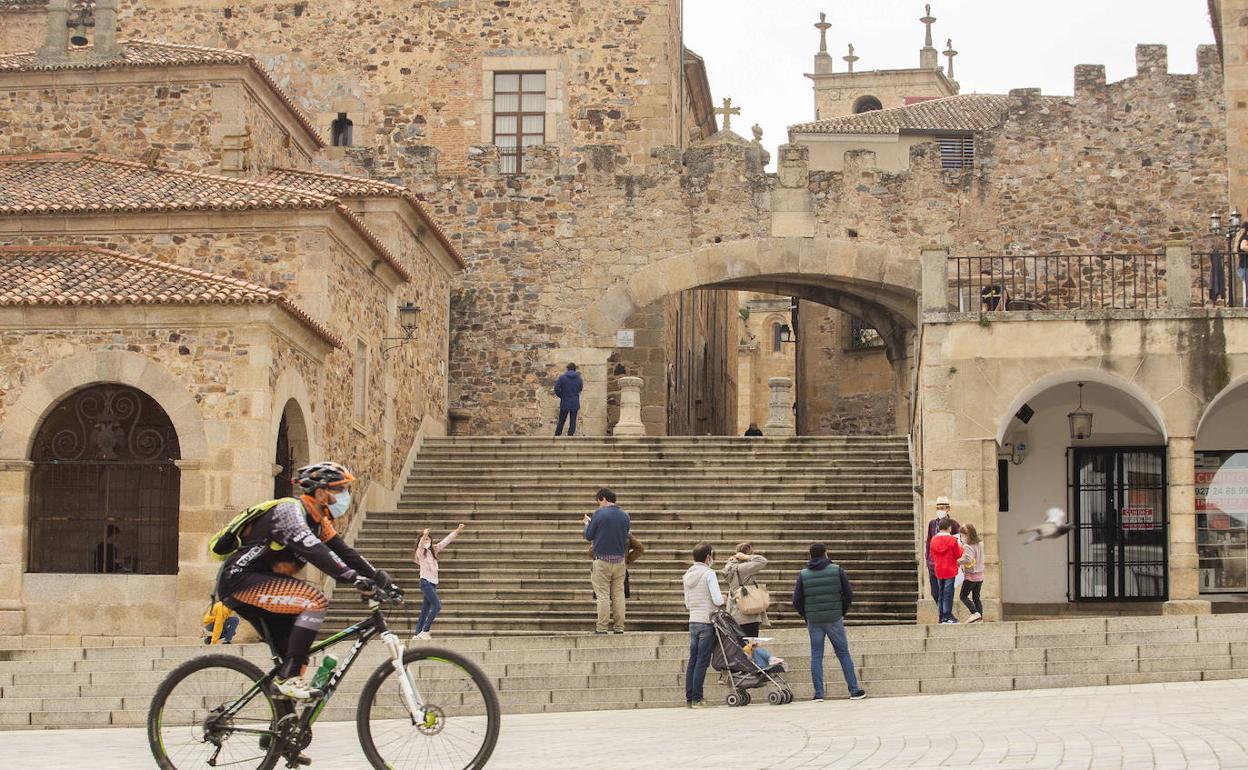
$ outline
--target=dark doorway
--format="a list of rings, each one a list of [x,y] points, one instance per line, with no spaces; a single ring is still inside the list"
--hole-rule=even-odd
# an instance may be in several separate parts
[[[1070,572],[1068,598],[1073,601],[1123,600],[1164,601],[1168,593],[1168,523],[1165,449],[1151,448],[1075,448],[1070,450],[1069,482],[1073,531],[1069,534]]]
[[[289,434],[289,429],[287,416],[284,412],[280,421],[276,445],[276,451],[275,464],[281,467],[274,480],[274,497],[279,498],[291,496],[293,492],[292,476],[294,468],[294,456]]]
[[[88,387],[62,400],[42,422],[33,447],[29,519],[29,572],[177,574],[178,568],[178,531],[180,494],[179,443],[175,430],[163,409],[148,395],[131,387],[110,384]]]

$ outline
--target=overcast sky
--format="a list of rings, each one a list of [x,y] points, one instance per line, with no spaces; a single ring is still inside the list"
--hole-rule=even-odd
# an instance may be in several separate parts
[[[915,0],[872,0],[853,2],[825,0],[685,0],[685,44],[705,58],[715,105],[728,95],[743,113],[733,119],[733,130],[749,139],[749,127],[757,121],[765,130],[763,142],[775,158],[775,148],[787,140],[787,125],[814,119],[811,83],[803,74],[812,71],[819,35],[813,26],[822,10],[829,16],[828,46],[839,72],[845,71],[846,44],[855,44],[856,70],[916,68],[923,41],[923,3]],[[955,60],[955,76],[965,93],[1006,93],[1010,88],[1039,87],[1045,94],[1066,95],[1073,93],[1073,67],[1085,63],[1106,65],[1110,83],[1135,74],[1134,49],[1137,43],[1168,44],[1171,72],[1194,73],[1196,46],[1214,42],[1205,0],[933,0],[934,44],[942,52],[949,37],[959,54]]]

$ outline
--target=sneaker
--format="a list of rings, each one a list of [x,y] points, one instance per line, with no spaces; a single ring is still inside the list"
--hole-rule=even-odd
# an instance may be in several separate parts
[[[273,685],[279,694],[293,700],[310,700],[320,695],[321,691],[313,688],[306,680],[297,676],[284,679],[274,678]]]
[[[698,709],[713,708],[712,704],[705,700],[697,700],[689,706],[692,708]]]
[[[616,629],[611,633],[618,634],[624,634],[624,630],[622,629]]]
[[[595,630],[593,635],[607,635],[610,633],[607,631]]]
[[[823,696],[817,696],[817,695],[812,698],[813,703],[814,702],[822,703],[825,700]]]
[[[414,640],[424,641],[428,641],[432,638],[428,631],[415,634],[412,638]]]
[[[783,658],[772,656],[774,657],[769,658],[769,666],[783,665],[785,661]]]
[[[973,613],[968,617],[967,622],[970,623],[978,622],[982,620],[982,614],[977,612]]]
[[[863,699],[867,697],[867,693],[861,689],[859,689],[850,695],[850,700],[859,700]]]

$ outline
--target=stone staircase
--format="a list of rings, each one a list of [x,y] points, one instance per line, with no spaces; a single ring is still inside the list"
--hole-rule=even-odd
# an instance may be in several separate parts
[[[680,581],[695,542],[706,539],[716,546],[720,566],[738,541],[748,540],[771,561],[760,579],[774,594],[772,619],[779,628],[800,622],[786,601],[811,541],[824,541],[831,558],[846,569],[857,591],[851,624],[913,623],[915,619],[916,573],[911,475],[905,437],[701,438],[460,438],[428,439],[395,511],[370,513],[354,545],[376,565],[387,570],[408,591],[413,613],[420,608],[419,576],[411,557],[417,534],[427,525],[438,539],[462,521],[469,527],[441,558],[439,591],[444,607],[435,627],[438,636],[470,633],[581,632],[592,629],[595,613],[581,516],[595,507],[594,492],[603,485],[614,489],[648,551],[630,570],[629,630],[683,630],[688,623]],[[337,592],[325,629],[341,628],[360,616],[360,604],[348,591]]]
[[[1086,618],[977,624],[856,626],[848,631],[859,679],[871,697],[942,693],[1248,678],[1248,613],[1200,616]],[[440,639],[434,644],[459,650],[482,665],[496,685],[505,714],[683,706],[683,674],[688,646],[687,632],[646,632],[621,635],[485,636]],[[151,697],[168,671],[187,659],[210,651],[201,645],[0,650],[0,727],[15,729],[49,727],[134,726],[143,725]],[[779,629],[766,647],[789,662],[788,680],[799,699],[811,697],[807,640],[803,629]],[[384,655],[381,644],[373,644],[361,655],[321,718],[351,721],[364,682]],[[829,648],[824,669],[830,697],[845,697],[839,668]],[[266,669],[269,663],[265,646],[252,644],[210,650],[244,655]],[[713,670],[705,683],[707,700],[722,704],[726,689],[716,683]],[[770,709],[763,691],[756,691],[752,708]]]

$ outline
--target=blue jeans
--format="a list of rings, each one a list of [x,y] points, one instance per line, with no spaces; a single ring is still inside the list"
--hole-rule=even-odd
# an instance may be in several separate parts
[[[954,591],[956,578],[947,578],[945,579],[938,579],[939,587],[939,597],[938,601],[939,621],[943,621],[954,618],[953,613]]]
[[[567,409],[560,409],[556,432],[556,436],[562,435],[564,429],[565,421],[569,421],[569,427],[568,436],[574,436],[576,431],[579,409],[575,410]]]
[[[713,629],[711,623],[689,623],[690,640],[689,659],[687,665],[685,677],[687,704],[704,699],[703,689],[705,676],[710,662],[714,637]]]
[[[442,607],[437,591],[437,585],[422,578],[420,582],[420,586],[423,596],[422,604],[417,624],[417,633],[429,631],[435,618],[439,613]]]
[[[830,640],[841,667],[848,691],[852,696],[859,688],[853,661],[848,648],[848,642],[843,620],[839,619],[833,622],[823,623],[808,623],[808,630],[811,652],[811,671],[815,697],[824,698],[823,658],[825,646],[825,639]]]

